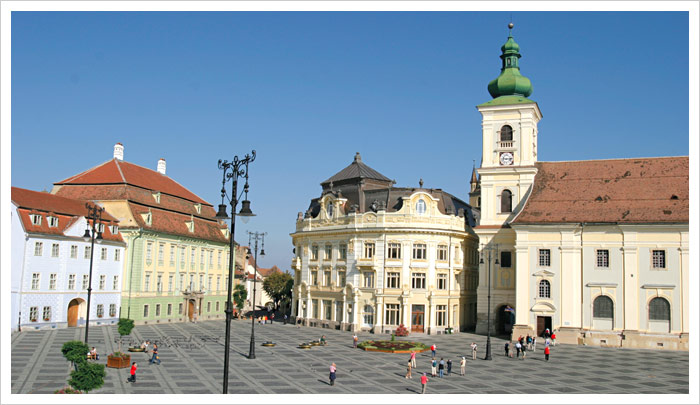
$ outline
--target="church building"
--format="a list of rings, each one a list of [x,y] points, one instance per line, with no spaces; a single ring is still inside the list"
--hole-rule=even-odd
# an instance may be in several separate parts
[[[513,339],[530,334],[541,336],[545,329],[555,330],[558,342],[617,347],[688,349],[689,313],[689,161],[687,156],[551,162],[538,162],[538,122],[543,118],[539,105],[530,99],[532,84],[520,71],[520,49],[510,33],[502,49],[502,67],[500,75],[488,84],[488,90],[493,99],[477,106],[482,116],[482,160],[471,179],[470,203],[480,210],[480,221],[474,229],[479,238],[480,258],[476,332],[486,333],[490,320],[492,334],[512,334]]]

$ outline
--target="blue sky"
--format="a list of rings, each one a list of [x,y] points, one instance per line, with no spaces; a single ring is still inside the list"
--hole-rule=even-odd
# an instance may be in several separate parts
[[[250,166],[250,201],[258,216],[247,225],[237,224],[236,240],[247,242],[244,230],[267,231],[265,268],[274,264],[289,270],[296,213],[307,209],[310,199],[320,195],[320,183],[352,162],[355,152],[360,152],[364,162],[403,186],[416,186],[422,177],[426,187],[441,188],[467,201],[472,162],[481,160],[481,118],[475,106],[490,99],[486,84],[499,75],[501,46],[506,40],[510,12],[12,12],[12,110],[11,185],[36,190],[50,190],[53,183],[111,159],[114,143],[124,143],[126,160],[155,170],[158,158],[166,158],[168,175],[214,205],[220,203],[221,174],[215,163],[256,149],[259,158]],[[521,47],[521,72],[532,80],[534,90],[530,98],[537,101],[544,117],[539,126],[538,160],[547,161],[689,155],[688,90],[688,13],[677,12],[513,12],[514,37]]]

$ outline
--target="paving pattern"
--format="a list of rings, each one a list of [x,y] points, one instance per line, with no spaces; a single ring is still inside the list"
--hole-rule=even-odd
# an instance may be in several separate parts
[[[539,343],[536,352],[528,352],[526,361],[504,357],[504,339],[492,338],[493,361],[483,361],[486,337],[467,333],[450,335],[412,335],[407,339],[437,345],[437,357],[453,360],[453,374],[442,378],[431,378],[426,392],[437,394],[510,394],[517,393],[540,394],[613,394],[689,394],[689,354],[684,352],[605,348],[557,344],[552,350],[549,363],[544,361],[543,346]],[[256,359],[247,359],[250,342],[250,321],[234,320],[232,324],[229,381],[229,394],[420,394],[419,372],[430,372],[431,351],[419,354],[413,380],[404,378],[408,354],[366,352],[352,347],[352,333],[341,331],[281,324],[255,325]],[[173,394],[222,393],[225,321],[206,321],[198,323],[180,323],[136,326],[122,348],[126,350],[129,340],[159,342],[160,365],[148,365],[149,354],[130,353],[139,366],[136,385],[127,383],[128,369],[108,368],[104,386],[92,393],[107,394]],[[12,335],[11,372],[11,393],[44,394],[65,386],[71,369],[59,350],[65,341],[84,338],[84,328],[18,332]],[[99,363],[106,364],[106,354],[119,350],[117,326],[96,326],[90,328],[90,346],[95,346],[100,354]],[[298,349],[297,344],[318,339],[324,333],[329,346]],[[332,387],[328,385],[328,369],[332,361],[338,368],[336,384]],[[459,376],[459,357],[467,354],[467,376]],[[479,345],[478,360],[472,361],[469,345],[473,340]],[[359,333],[360,341],[384,338],[389,336]],[[275,341],[276,347],[260,346],[266,340]]]

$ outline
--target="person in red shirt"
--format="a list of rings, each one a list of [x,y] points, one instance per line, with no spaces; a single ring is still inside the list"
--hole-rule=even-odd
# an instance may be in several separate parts
[[[556,336],[557,335],[554,332],[551,334],[552,346],[555,346]]]
[[[432,357],[435,357],[436,355],[436,346],[434,343],[430,348],[432,352]]]
[[[545,360],[547,361],[549,360],[550,350],[549,346],[546,346],[544,352],[545,356]]]
[[[126,382],[131,382],[135,383],[136,378],[136,374],[137,366],[136,362],[133,362],[130,371],[130,378],[126,380],[128,381]]]
[[[421,375],[421,380],[422,390],[421,394],[425,394],[426,390],[427,382],[429,381],[426,373],[423,373],[422,377]]]

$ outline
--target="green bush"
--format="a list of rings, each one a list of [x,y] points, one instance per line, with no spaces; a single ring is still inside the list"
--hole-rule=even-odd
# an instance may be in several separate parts
[[[130,319],[126,318],[120,318],[117,324],[117,329],[120,336],[128,336],[132,331],[134,327],[134,321]],[[119,353],[122,349],[121,344],[122,346],[121,338],[119,341]]]
[[[105,367],[103,364],[91,363],[85,362],[80,364],[77,370],[71,372],[71,377],[67,382],[75,389],[86,392],[86,393],[92,390],[100,388],[104,383],[104,377],[106,376]]]
[[[396,339],[395,340],[395,335],[393,332],[391,336],[391,340],[393,343]]]
[[[76,370],[78,369],[77,365],[87,362],[87,354],[90,349],[88,345],[81,341],[77,340],[73,340],[64,343],[61,350],[63,355],[67,360],[72,362]]]

